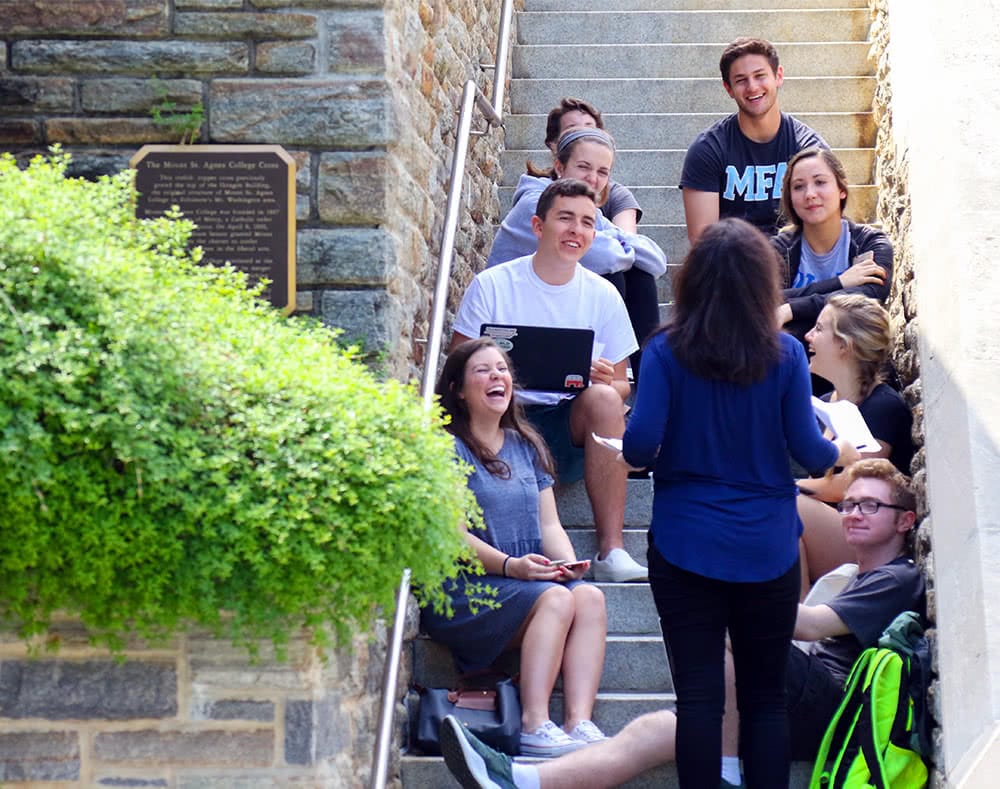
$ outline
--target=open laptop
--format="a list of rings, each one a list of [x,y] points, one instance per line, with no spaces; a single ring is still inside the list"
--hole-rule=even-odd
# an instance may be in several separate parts
[[[517,384],[521,389],[556,392],[579,392],[588,386],[594,339],[594,330],[488,323],[482,323],[480,330],[481,336],[490,336],[511,358]]]

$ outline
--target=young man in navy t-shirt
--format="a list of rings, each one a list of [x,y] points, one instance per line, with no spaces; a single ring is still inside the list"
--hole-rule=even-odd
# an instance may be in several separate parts
[[[699,134],[687,151],[680,181],[689,240],[693,243],[707,226],[724,217],[737,217],[747,220],[770,236],[776,232],[782,180],[788,161],[799,150],[811,146],[829,147],[815,131],[780,110],[777,93],[783,81],[783,72],[773,45],[763,39],[737,38],[726,47],[719,62],[724,88],[737,104],[737,111]]]

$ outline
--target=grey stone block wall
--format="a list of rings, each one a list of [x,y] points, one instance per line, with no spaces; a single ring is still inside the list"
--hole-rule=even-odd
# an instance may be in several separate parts
[[[326,660],[302,633],[289,640],[284,661],[277,659],[271,643],[260,643],[258,657],[252,661],[245,650],[197,631],[150,649],[137,642],[128,644],[121,660],[111,659],[89,646],[86,630],[73,620],[59,620],[55,629],[66,636],[57,655],[41,653],[41,640],[30,648],[11,633],[0,631],[0,781],[5,786],[40,785],[61,780],[60,786],[255,787],[323,787],[355,789],[368,785],[386,639],[384,629],[357,637],[342,649],[326,653]],[[409,681],[405,671],[400,688]]]
[[[150,115],[164,94],[183,112],[201,102],[206,110],[199,143],[267,143],[283,145],[299,166],[296,208],[299,231],[298,311],[312,313],[379,356],[382,369],[400,378],[418,377],[445,207],[457,105],[464,81],[474,77],[485,90],[493,77],[478,64],[493,61],[500,0],[55,0],[46,3],[0,0],[0,148],[27,158],[58,142],[76,158],[70,174],[90,177],[123,169],[141,144],[176,142]],[[484,261],[499,210],[496,187],[500,136],[497,131],[472,145],[456,252],[453,303]]]
[[[202,102],[205,112],[199,143],[268,143],[283,145],[296,161],[297,308],[343,330],[345,339],[363,343],[387,373],[402,378],[419,377],[442,230],[458,105],[465,80],[475,78],[487,94],[493,73],[479,66],[494,60],[500,0],[0,0],[0,148],[25,160],[58,142],[75,157],[70,175],[90,177],[121,171],[142,144],[177,142],[152,121],[151,109],[164,95],[183,112]],[[79,786],[248,787],[363,787],[368,782],[384,656],[384,632],[329,655],[326,664],[302,640],[292,642],[288,663],[275,661],[265,648],[257,664],[225,643],[194,635],[156,651],[131,643],[121,664],[91,650],[79,625],[61,623],[75,637],[63,640],[59,655],[30,660],[16,637],[0,632],[0,781],[9,786],[25,781],[67,781]],[[450,309],[486,259],[498,213],[500,132],[495,131],[471,144],[453,270]],[[398,747],[389,774],[399,776]],[[410,639],[415,635],[415,612],[410,611]],[[408,684],[408,666],[403,667],[400,688]]]

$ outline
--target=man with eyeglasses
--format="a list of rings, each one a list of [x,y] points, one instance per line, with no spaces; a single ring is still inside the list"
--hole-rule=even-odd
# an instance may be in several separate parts
[[[847,543],[854,548],[859,573],[828,603],[813,606],[799,605],[794,636],[797,640],[811,642],[808,650],[791,648],[786,670],[786,699],[791,738],[791,756],[793,760],[813,761],[827,726],[842,699],[844,681],[862,650],[875,644],[884,629],[903,611],[925,612],[925,588],[923,576],[910,557],[916,500],[907,479],[885,458],[859,460],[847,470],[848,487],[840,506]],[[453,718],[446,719],[441,732],[442,749],[449,768],[465,789],[600,789],[617,786],[654,767],[674,759],[676,718],[672,711],[664,710],[640,716],[612,738],[559,758],[536,764],[520,764],[482,744]],[[723,729],[723,765],[737,754],[737,727],[729,693]],[[741,786],[739,777],[722,769],[721,787]]]

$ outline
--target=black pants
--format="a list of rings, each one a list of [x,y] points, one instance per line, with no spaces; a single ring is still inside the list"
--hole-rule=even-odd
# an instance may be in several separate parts
[[[725,701],[724,666],[725,634],[729,631],[737,682],[737,704],[740,715],[740,750],[748,789],[781,789],[789,785],[790,747],[784,690],[786,665],[796,616],[799,591],[799,562],[777,579],[756,583],[728,582],[697,575],[668,563],[651,543],[648,554],[649,577],[666,642],[677,699],[678,722],[676,740],[678,778],[682,789],[702,789],[719,786],[721,751],[721,724]]]
[[[634,267],[626,271],[604,275],[618,290],[626,306],[636,338],[641,348],[647,338],[660,323],[656,280],[651,274]],[[634,380],[638,385],[641,350],[631,355],[630,362],[633,372]]]

